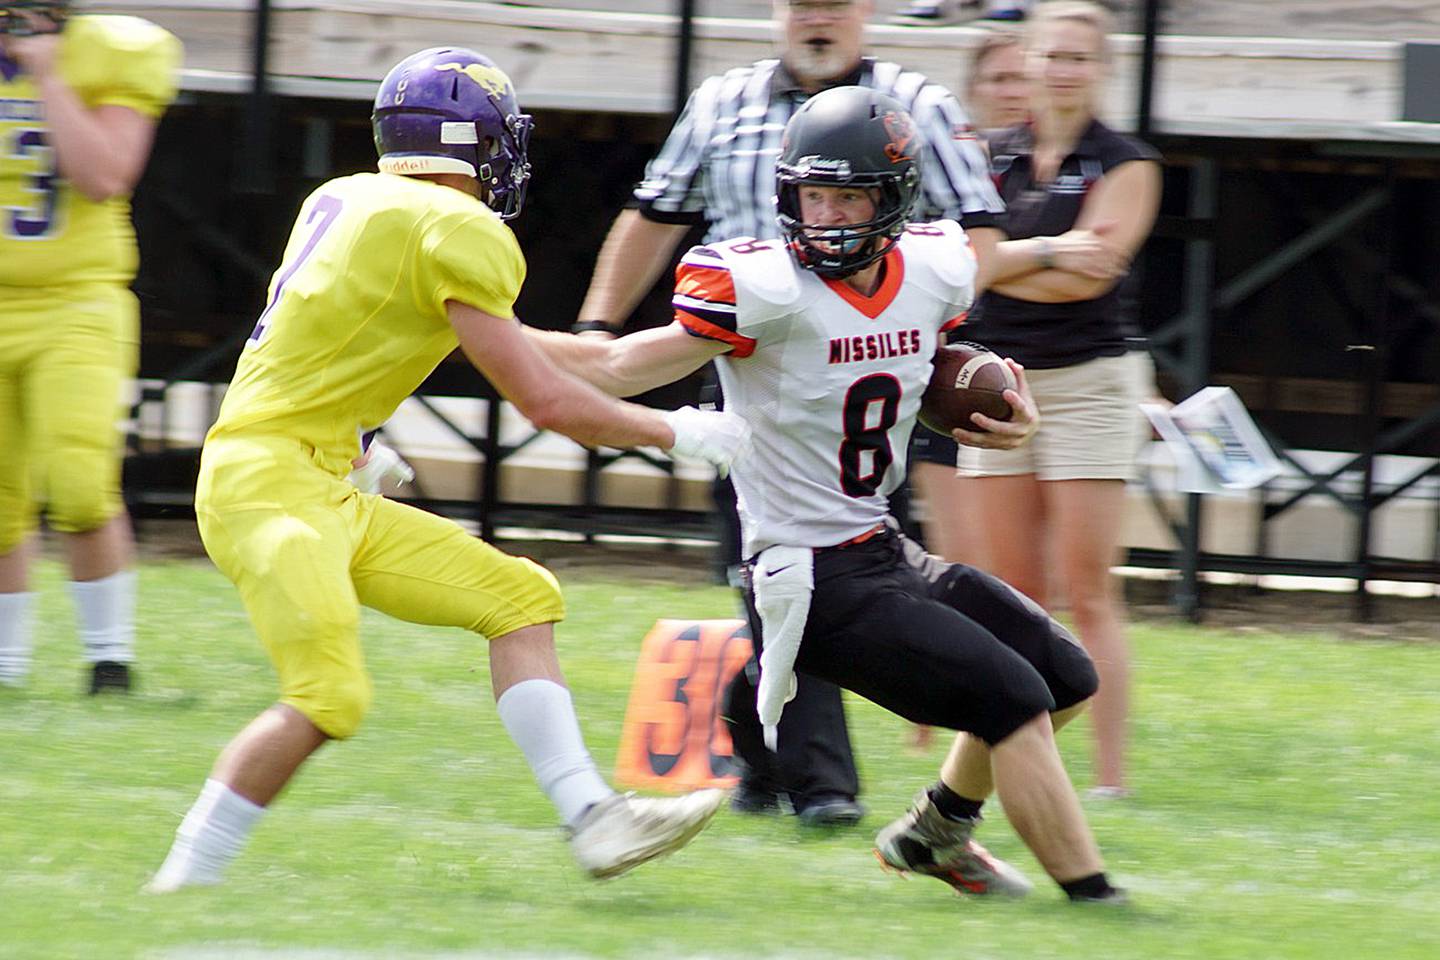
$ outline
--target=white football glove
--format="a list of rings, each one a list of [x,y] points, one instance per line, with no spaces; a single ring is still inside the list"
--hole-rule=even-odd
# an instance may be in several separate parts
[[[365,493],[384,494],[387,486],[392,490],[414,479],[414,469],[393,449],[377,439],[371,442],[362,460],[362,465],[353,469],[347,479],[358,489]]]
[[[727,476],[732,463],[747,454],[751,445],[750,426],[744,419],[728,411],[703,411],[691,406],[663,413],[664,418],[675,434],[675,443],[666,452],[672,455],[702,459],[714,465],[720,477]]]

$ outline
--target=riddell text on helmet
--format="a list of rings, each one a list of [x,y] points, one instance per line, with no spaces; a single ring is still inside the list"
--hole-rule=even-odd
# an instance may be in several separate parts
[[[428,172],[433,164],[429,158],[408,158],[398,157],[388,160],[391,172],[401,174]]]

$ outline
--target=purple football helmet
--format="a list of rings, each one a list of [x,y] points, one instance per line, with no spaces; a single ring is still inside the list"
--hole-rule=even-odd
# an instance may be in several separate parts
[[[62,29],[68,16],[71,0],[7,0],[0,4],[0,34],[15,36],[30,36],[40,32],[57,32]],[[30,22],[14,11],[24,10],[45,17],[53,24],[54,30],[43,27],[37,30]]]
[[[380,171],[405,175],[455,173],[477,178],[487,191],[486,203],[506,221],[520,214],[531,169],[526,154],[533,119],[520,111],[510,79],[491,60],[466,48],[436,47],[413,54],[392,68],[380,85],[372,118]]]

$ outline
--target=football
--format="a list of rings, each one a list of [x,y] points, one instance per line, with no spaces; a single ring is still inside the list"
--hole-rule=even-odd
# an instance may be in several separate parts
[[[970,419],[970,414],[977,412],[1003,422],[1011,418],[1013,410],[1002,394],[1004,390],[1018,388],[1015,376],[1003,359],[977,343],[962,342],[942,346],[933,357],[934,371],[923,395],[919,418],[923,425],[946,436],[954,429],[981,430]]]

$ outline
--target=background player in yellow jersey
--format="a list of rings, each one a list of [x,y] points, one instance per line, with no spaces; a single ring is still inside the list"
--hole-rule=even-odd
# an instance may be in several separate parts
[[[133,651],[134,574],[132,532],[119,495],[121,390],[136,370],[139,306],[127,287],[136,272],[137,252],[129,217],[129,195],[147,163],[156,121],[174,95],[181,45],[172,35],[145,20],[113,16],[66,17],[68,2],[0,2],[0,446],[8,460],[0,476],[0,683],[19,684],[29,671],[31,646],[28,562],[40,508],[66,541],[77,616],[90,669],[90,690],[128,689]]]
[[[195,510],[206,549],[235,584],[279,675],[282,696],[226,746],[149,889],[156,893],[218,882],[266,807],[309,756],[325,742],[354,734],[372,696],[357,637],[361,604],[413,622],[461,627],[488,637],[492,685],[502,721],[572,833],[572,852],[591,876],[610,877],[683,845],[708,822],[722,800],[719,790],[645,801],[618,795],[602,780],[585,746],[555,654],[552,627],[565,613],[554,576],[531,561],[506,555],[441,518],[358,490],[346,482],[363,433],[380,425],[458,343],[475,366],[532,421],[586,443],[622,447],[651,445],[706,459],[724,470],[748,441],[748,428],[734,415],[685,409],[665,414],[614,400],[556,368],[530,344],[512,313],[526,265],[505,220],[519,214],[529,174],[526,152],[531,118],[520,113],[509,79],[487,59],[463,48],[436,48],[412,55],[390,71],[377,96],[374,122],[381,172],[340,178],[324,184],[304,203],[269,296],[204,448]]]

